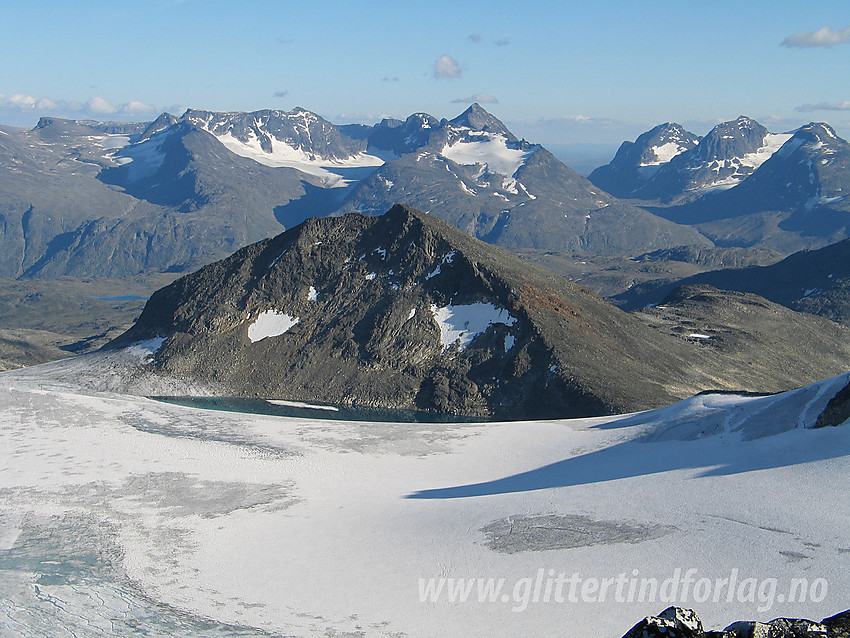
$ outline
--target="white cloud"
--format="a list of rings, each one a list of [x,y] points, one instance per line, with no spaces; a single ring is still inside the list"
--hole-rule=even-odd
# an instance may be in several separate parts
[[[492,95],[484,94],[475,94],[465,98],[459,98],[452,100],[452,103],[498,103],[498,99]]]
[[[850,27],[838,30],[825,26],[817,30],[809,32],[799,32],[787,37],[780,45],[790,47],[828,47],[839,44],[850,42]]]
[[[448,55],[443,55],[434,62],[433,69],[434,76],[439,79],[444,78],[456,78],[460,77],[462,72],[456,60]]]
[[[107,101],[99,97],[93,97],[86,104],[86,108],[90,111],[97,114],[114,114],[118,109],[112,105]]]
[[[52,116],[71,119],[102,119],[106,117],[122,117],[132,120],[147,119],[163,111],[174,112],[177,107],[159,108],[137,100],[132,100],[119,105],[114,105],[99,96],[94,97],[83,103],[71,100],[57,100],[49,98],[18,94],[8,96],[0,94],[0,123],[16,126],[32,126],[40,116]]]
[[[818,111],[850,111],[850,100],[846,100],[840,103],[834,103],[832,104],[823,102],[815,104],[806,104],[796,107],[795,111],[804,113]]]

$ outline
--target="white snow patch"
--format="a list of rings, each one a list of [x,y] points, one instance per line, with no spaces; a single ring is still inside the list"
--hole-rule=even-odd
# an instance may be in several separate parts
[[[310,301],[314,302],[318,301],[318,293],[314,286],[310,285],[308,292],[308,301]]]
[[[313,404],[295,401],[266,399],[266,402],[275,405],[287,407],[304,408],[309,409],[338,412],[339,408],[332,406]]]
[[[412,307],[410,311],[407,320],[413,319],[412,318],[416,315],[416,307]]]
[[[811,197],[806,203],[805,206],[807,210],[812,210],[815,206],[825,204],[835,203],[843,200],[845,196],[830,197],[822,196]]]
[[[767,397],[701,396],[658,410],[627,416],[480,424],[406,424],[316,420],[202,410],[154,402],[142,397],[80,390],[56,378],[55,371],[80,371],[89,354],[68,361],[4,373],[0,402],[0,488],[6,496],[3,525],[14,530],[25,520],[32,536],[51,543],[16,543],[15,569],[6,569],[0,582],[0,634],[107,635],[136,622],[159,631],[172,619],[186,624],[184,635],[201,635],[210,623],[230,623],[275,635],[349,634],[431,636],[448,627],[451,635],[523,636],[578,635],[621,636],[645,613],[615,599],[613,585],[604,601],[570,606],[532,603],[531,584],[541,567],[574,567],[596,578],[614,578],[628,565],[660,583],[687,567],[714,583],[739,569],[740,579],[777,579],[781,593],[800,575],[826,579],[831,593],[826,600],[794,605],[793,616],[818,618],[839,612],[850,583],[846,545],[850,428],[808,429],[829,400],[847,383],[848,374],[795,391]],[[445,578],[504,579],[508,603],[476,604],[474,584],[469,604],[447,601]],[[706,606],[712,627],[745,618],[793,615],[780,605],[758,613],[750,600]],[[87,554],[99,558],[89,577],[67,582],[39,577],[46,559],[64,563]],[[442,583],[444,592],[434,603],[421,603],[416,591],[419,578]],[[517,582],[530,607],[522,614],[513,593]],[[658,530],[644,538],[623,538],[622,530]],[[509,525],[526,521],[511,544]],[[502,537],[481,530],[499,521]],[[602,536],[586,533],[588,520]],[[641,608],[656,614],[662,604]],[[3,533],[4,547],[16,533]]]
[[[473,189],[470,189],[462,180],[459,180],[459,185],[461,189],[462,190],[468,194],[473,196],[477,196],[477,192]]]
[[[713,338],[711,337],[713,336],[700,333],[691,333],[687,336],[690,338],[701,340],[705,340]]]
[[[370,281],[375,279],[377,275],[375,272],[370,272],[372,273],[368,273],[365,277],[366,280]]]
[[[441,274],[441,265],[448,263],[452,263],[456,252],[452,251],[444,256],[441,261],[433,271],[427,275],[426,274],[425,280],[429,280],[437,275]]]
[[[132,182],[136,182],[151,176],[161,167],[165,159],[165,155],[162,151],[162,147],[167,138],[167,134],[158,134],[145,141],[126,147],[122,151],[122,156],[114,158],[116,162],[122,162],[128,164],[128,179]]]
[[[158,336],[147,340],[137,342],[132,344],[126,348],[127,352],[136,357],[142,360],[152,357],[159,351],[166,339]]]
[[[504,347],[506,353],[514,347],[515,341],[515,337],[509,333],[505,338]]]
[[[376,248],[374,252],[379,254],[382,260],[385,260],[387,256],[387,252],[386,249],[382,248],[378,247],[380,248]]]
[[[489,171],[502,174],[510,177],[521,167],[537,147],[526,150],[512,149],[507,146],[507,138],[502,135],[495,135],[486,140],[470,142],[457,142],[453,144],[446,144],[441,151],[442,156],[461,165],[486,165]]]
[[[300,318],[291,316],[283,312],[272,309],[260,313],[256,320],[248,327],[248,336],[252,343],[257,342],[268,337],[275,337],[284,334],[300,321]]]
[[[286,254],[287,250],[285,250],[279,255],[269,264],[268,268],[269,270],[275,266],[282,257]]]
[[[461,350],[465,349],[476,336],[484,332],[489,326],[499,323],[511,326],[516,323],[516,318],[512,317],[506,309],[498,308],[491,303],[478,302],[473,304],[463,305],[449,305],[441,308],[432,303],[431,310],[433,315],[440,328],[441,336],[441,344],[444,351],[457,342]]]
[[[687,148],[673,141],[657,146],[651,148],[655,156],[655,160],[648,162],[644,162],[640,164],[641,167],[656,166],[667,163],[668,162],[678,155],[687,150]]]
[[[334,188],[347,186],[352,182],[334,171],[344,169],[381,167],[385,162],[385,157],[369,152],[361,152],[345,159],[333,160],[320,157],[295,148],[281,140],[270,137],[271,153],[262,148],[259,138],[252,132],[248,141],[244,142],[238,139],[229,132],[222,134],[213,134],[226,148],[235,154],[255,161],[268,167],[289,167],[320,178],[324,186]]]

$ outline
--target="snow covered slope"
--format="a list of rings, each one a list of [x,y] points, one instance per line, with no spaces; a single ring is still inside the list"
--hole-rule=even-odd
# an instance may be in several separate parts
[[[850,576],[846,477],[850,469],[850,427],[805,429],[848,375],[797,392],[768,398],[698,397],[669,408],[623,418],[461,425],[334,422],[205,411],[134,397],[85,390],[57,380],[82,364],[80,359],[0,374],[0,634],[20,636],[134,636],[141,625],[153,636],[579,636],[590,626],[600,638],[621,637],[637,619],[667,606],[664,589],[628,600],[629,583],[693,580],[686,596],[681,586],[671,602],[698,610],[707,626],[722,626],[741,618],[768,620],[777,616],[823,617],[845,609]],[[731,600],[721,588],[716,602],[694,583],[735,578]],[[805,578],[812,595],[802,604],[786,598],[795,578]],[[564,581],[582,579],[572,598],[567,584],[558,603],[553,584],[562,573]]]

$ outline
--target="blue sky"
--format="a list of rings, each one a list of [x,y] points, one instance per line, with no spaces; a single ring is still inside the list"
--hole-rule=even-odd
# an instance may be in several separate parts
[[[427,2],[383,1],[63,0],[1,0],[0,123],[29,127],[42,115],[109,120],[147,120],[166,110],[179,114],[185,107],[244,111],[302,106],[338,123],[378,121],[383,115],[401,118],[420,110],[439,117],[455,117],[474,98],[527,139],[545,144],[618,143],[664,121],[677,121],[701,135],[717,122],[749,114],[777,133],[813,120],[830,122],[844,137],[850,137],[850,17],[847,0],[823,1],[595,1]]]

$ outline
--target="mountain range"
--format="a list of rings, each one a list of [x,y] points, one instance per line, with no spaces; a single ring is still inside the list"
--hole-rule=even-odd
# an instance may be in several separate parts
[[[717,125],[693,146],[694,137],[677,124],[664,124],[638,137],[636,141],[624,143],[611,163],[595,170],[589,177],[592,182],[618,197],[629,198],[662,217],[697,230],[717,246],[757,247],[776,250],[785,254],[808,248],[817,248],[846,238],[850,232],[850,203],[845,198],[850,172],[850,146],[826,123],[811,123],[789,133],[773,134],[754,120],[743,117]]]
[[[148,125],[82,122],[43,117],[33,130],[0,128],[0,229],[0,277],[125,276],[151,272],[186,271],[315,216],[351,212],[382,212],[398,201],[433,210],[454,225],[482,239],[504,246],[608,253],[679,244],[708,244],[699,233],[605,194],[538,145],[517,139],[500,121],[476,104],[451,121],[419,113],[403,121],[387,119],[372,127],[336,126],[304,109],[227,114],[190,109],[179,118],[164,114]]]

